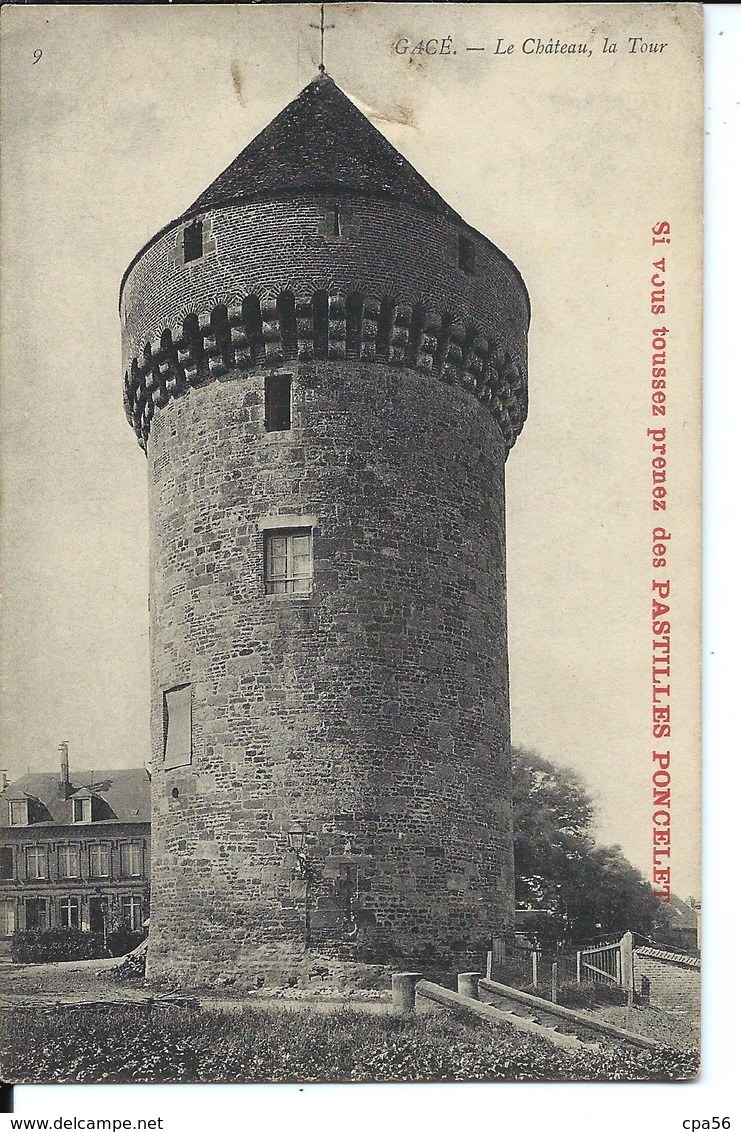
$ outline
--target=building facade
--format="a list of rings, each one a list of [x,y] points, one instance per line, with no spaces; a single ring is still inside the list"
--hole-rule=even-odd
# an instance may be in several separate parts
[[[480,961],[492,932],[512,927],[514,906],[505,567],[504,465],[526,416],[528,293],[513,263],[453,210],[352,104],[327,75],[319,75],[192,205],[141,249],[123,277],[121,297],[125,409],[149,463],[153,798],[153,872],[148,974],[184,983],[206,980],[224,971],[283,972],[309,950],[356,962]]]
[[[147,770],[80,771],[70,778],[66,745],[62,745],[61,774],[30,773],[10,784],[0,796],[0,937],[7,939],[17,931],[41,931],[53,929],[79,929],[103,934],[116,924],[131,931],[139,931],[148,913],[150,860],[150,782]]]

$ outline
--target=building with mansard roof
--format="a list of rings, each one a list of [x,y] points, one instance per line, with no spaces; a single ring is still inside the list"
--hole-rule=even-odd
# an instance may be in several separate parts
[[[150,778],[145,768],[70,772],[67,745],[62,743],[59,773],[28,773],[5,787],[0,797],[0,937],[7,939],[16,931],[74,928],[103,933],[113,921],[138,932],[148,912],[150,857]]]

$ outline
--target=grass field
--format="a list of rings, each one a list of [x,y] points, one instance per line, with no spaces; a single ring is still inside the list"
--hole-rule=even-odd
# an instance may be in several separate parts
[[[132,1004],[22,1011],[9,1007],[0,1010],[0,1068],[4,1080],[17,1083],[94,1082],[245,1082],[571,1080],[680,1080],[697,1075],[697,1054],[668,1049],[650,1052],[623,1048],[603,1051],[560,1049],[505,1026],[497,1027],[438,1014],[403,1017],[392,1014],[372,1014],[344,1007],[319,1013],[308,1008],[274,1011],[249,1007],[226,1013],[160,1004],[150,1008]]]

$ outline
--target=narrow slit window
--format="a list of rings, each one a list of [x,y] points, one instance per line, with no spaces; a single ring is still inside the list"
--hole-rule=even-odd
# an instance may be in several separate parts
[[[267,594],[278,594],[307,593],[311,592],[312,570],[312,542],[310,529],[291,531],[269,531],[265,533],[265,588]]]
[[[191,684],[186,684],[165,691],[163,696],[164,734],[164,770],[192,764],[192,733]]]
[[[195,221],[185,227],[183,235],[183,258],[186,263],[203,257],[203,225],[202,221]]]
[[[277,374],[268,374],[265,380],[265,425],[267,432],[291,430],[291,390],[292,382],[291,375]]]
[[[333,214],[332,218],[333,226],[333,235],[338,238],[342,236],[342,212],[339,204],[335,203],[333,207]]]
[[[348,357],[359,357],[361,352],[363,313],[363,299],[361,295],[353,293],[347,296],[346,315],[346,352]]]
[[[328,296],[326,291],[317,291],[312,298],[313,330],[313,345],[314,353],[317,358],[326,358],[328,354],[328,342],[329,320]]]
[[[458,261],[459,268],[467,274],[471,275],[475,274],[475,249],[473,241],[460,233],[459,238]]]

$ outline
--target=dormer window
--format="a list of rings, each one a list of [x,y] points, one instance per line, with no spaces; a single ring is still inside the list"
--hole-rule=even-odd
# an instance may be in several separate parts
[[[20,800],[13,800],[9,801],[9,824],[12,826],[26,826],[29,824],[28,811],[28,801],[24,799]]]
[[[75,798],[71,799],[72,813],[72,823],[90,823],[92,820],[92,799],[89,797]]]
[[[184,262],[189,262],[203,257],[203,225],[202,221],[196,221],[184,228],[183,243]]]

